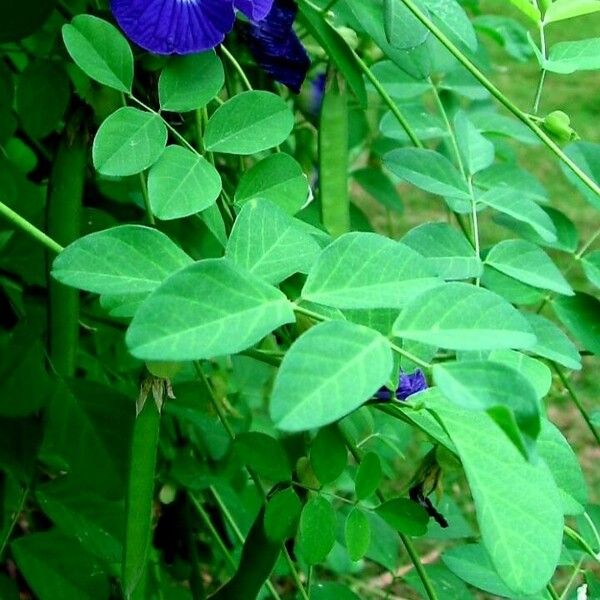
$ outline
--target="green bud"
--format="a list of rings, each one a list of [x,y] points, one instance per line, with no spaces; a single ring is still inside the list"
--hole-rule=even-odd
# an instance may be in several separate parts
[[[550,113],[546,116],[543,122],[544,129],[561,140],[570,140],[574,132],[570,125],[570,117],[562,111],[558,110]]]

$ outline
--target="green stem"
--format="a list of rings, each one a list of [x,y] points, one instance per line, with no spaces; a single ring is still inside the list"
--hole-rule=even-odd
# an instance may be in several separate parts
[[[24,489],[21,495],[18,506],[17,506],[13,517],[7,529],[0,545],[0,561],[2,560],[5,550],[11,537],[20,515],[23,510],[27,498],[30,490],[29,484]]]
[[[558,600],[566,600],[567,597],[573,584],[580,572],[583,561],[583,558],[580,558],[574,569],[572,574],[564,588]]]
[[[253,88],[244,70],[239,63],[233,54],[223,45],[221,45],[220,48],[225,57],[227,58],[234,68],[239,75],[248,91],[252,91]]]
[[[506,108],[517,118],[527,126],[564,164],[568,166],[579,179],[591,190],[600,197],[600,186],[591,178],[571,159],[561,149],[528,115],[521,110],[494,85],[449,39],[428,17],[423,14],[413,0],[401,0],[410,11],[475,78]]]
[[[432,584],[409,537],[404,534],[399,533],[402,542],[422,584],[429,600],[438,600],[438,596],[434,589]],[[339,425],[337,426],[350,452],[359,465],[363,457],[361,451],[343,426]],[[378,489],[376,495],[381,503],[385,503],[385,497],[382,492]]]
[[[580,260],[582,257],[593,244],[600,235],[600,228],[598,228],[586,243],[580,249],[575,256],[575,260]]]
[[[147,183],[146,178],[143,172],[140,172],[139,175],[140,185],[145,207],[146,217],[149,225],[155,225],[155,219],[152,210],[148,193]]]
[[[360,68],[376,90],[382,100],[387,106],[406,133],[415,147],[420,148],[424,148],[422,143],[397,105],[391,97],[386,91],[381,83],[361,57],[353,50],[352,51]]]
[[[547,590],[552,600],[560,600],[559,596],[554,588],[550,582],[546,587]]]
[[[3,216],[16,227],[28,235],[54,253],[60,253],[64,248],[54,240],[10,208],[5,204],[0,201],[0,215]]]
[[[542,67],[535,96],[533,107],[533,112],[536,116],[538,113],[543,89],[546,75],[546,70]],[[540,50],[542,55],[545,61],[547,52],[545,34],[545,27],[543,22],[540,22],[539,26],[540,32]]]
[[[188,494],[188,498],[216,543],[224,557],[231,567],[235,571],[237,565],[231,554],[225,544],[202,505],[197,499],[190,494]]]
[[[571,528],[565,525],[564,529],[564,533],[579,545],[586,552],[597,561],[600,562],[600,553],[596,553],[582,537],[575,531]]]
[[[583,405],[573,387],[561,369],[556,363],[552,363],[553,367],[565,388],[569,394],[573,402],[579,411],[599,446],[600,444],[600,434],[594,425],[584,406]]]
[[[596,540],[597,546],[600,553],[600,535],[597,528],[595,524],[589,515],[587,511],[583,513],[583,515],[585,519],[593,533]]]

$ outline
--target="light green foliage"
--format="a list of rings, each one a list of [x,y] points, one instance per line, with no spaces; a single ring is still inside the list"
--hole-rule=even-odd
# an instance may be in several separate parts
[[[425,257],[435,273],[446,280],[459,280],[482,276],[483,266],[480,260],[475,254],[473,248],[467,239],[458,231],[446,223],[426,223],[412,229],[402,238],[402,242]]]
[[[425,534],[429,517],[423,508],[416,503],[406,498],[393,498],[383,503],[376,508],[376,513],[381,517],[393,528],[402,533],[413,536],[420,536]]]
[[[345,538],[346,544],[350,558],[355,561],[359,560],[367,553],[371,539],[371,532],[370,523],[364,512],[357,507],[349,513],[345,523]]]
[[[310,451],[310,461],[313,471],[321,484],[326,484],[335,481],[342,473],[346,468],[348,452],[344,441],[336,426],[321,428],[311,444]]]
[[[302,227],[299,221],[288,215],[268,200],[249,200],[243,207],[238,216],[227,243],[225,254],[233,262],[269,283],[276,284],[297,272],[307,273],[321,251],[320,247],[310,234]]]
[[[561,550],[563,522],[562,510],[557,487],[547,466],[542,461],[528,462],[507,437],[498,434],[498,427],[486,413],[467,412],[450,406],[447,402],[436,401],[430,404],[455,444],[469,483],[475,504],[478,522],[484,545],[496,570],[505,584],[516,594],[524,595],[537,593],[545,586],[553,574]],[[528,557],[527,562],[521,559],[525,553]]]
[[[294,122],[293,114],[282,99],[274,94],[262,91],[248,91],[237,95],[228,101],[213,113],[206,127],[204,142],[207,150],[215,152],[244,155],[253,154],[276,146],[284,141],[291,132]]]
[[[523,240],[505,240],[494,246],[486,256],[485,262],[501,272],[533,287],[537,287],[566,295],[574,295],[573,290],[560,271],[554,264],[545,252],[534,244]]]
[[[279,441],[268,435],[257,432],[247,432],[237,436],[235,443],[237,453],[242,461],[260,475],[270,481],[276,482],[289,480],[291,477],[291,470],[287,456]]]
[[[77,15],[70,24],[64,25],[62,31],[66,48],[74,61],[89,77],[103,84],[125,93],[131,92],[133,80],[133,54],[126,40],[114,26],[104,20],[88,15]]]
[[[240,269],[226,259],[208,259],[184,268],[168,279],[146,300],[137,312],[127,334],[127,343],[133,355],[144,360],[195,360],[239,352],[254,344],[278,326],[295,320],[291,305],[281,292],[247,272]]]
[[[487,350],[507,348],[527,348],[535,342],[535,337],[523,316],[501,297],[487,290],[462,283],[449,283],[424,292],[409,302],[394,325],[394,335],[437,346],[460,350]]]
[[[532,438],[536,438],[540,430],[540,408],[535,390],[526,377],[511,367],[488,360],[486,361],[464,361],[435,365],[433,372],[434,380],[441,393],[455,405],[464,409],[476,411],[487,411],[501,423],[505,420],[507,412],[513,414],[520,429]]]
[[[293,215],[301,209],[307,202],[309,198],[309,191],[308,180],[301,167],[295,159],[286,153],[276,153],[268,156],[243,173],[238,184],[235,194],[235,201],[236,207],[240,207],[251,200],[258,199],[265,199],[272,202],[288,213]]]
[[[392,355],[388,342],[380,333],[362,326],[342,321],[332,321],[315,326],[297,340],[285,356],[275,381],[270,406],[270,414],[277,427],[286,431],[300,431],[328,424],[350,413],[369,399],[387,380],[392,368]]]
[[[397,243],[376,234],[353,232],[341,237],[323,251],[310,271],[302,293],[303,298],[310,301],[340,308],[399,308],[405,305],[409,299],[419,292],[437,284],[438,280],[434,278],[434,271],[418,253],[401,243]]]
[[[173,145],[166,148],[162,155],[150,170],[148,178],[148,192],[151,209],[155,216],[160,219],[167,220],[185,217],[200,212],[213,204],[220,194],[222,187],[220,175],[213,165],[201,156],[197,155],[185,148]]]
[[[123,176],[136,174],[153,165],[164,151],[167,140],[167,129],[161,118],[157,115],[129,107],[124,107],[111,114],[102,124],[95,137],[93,147],[93,160],[95,168],[104,175],[111,176]]]
[[[382,477],[382,469],[380,460],[377,454],[372,451],[364,455],[358,468],[355,479],[355,492],[358,499],[363,500],[374,494],[380,484]]]
[[[168,111],[183,112],[203,108],[219,93],[224,83],[224,72],[222,63],[213,50],[187,56],[177,56],[171,58],[162,72],[158,84],[159,98],[161,109]]]
[[[168,276],[183,267],[190,265],[193,260],[165,235],[154,229],[133,225],[123,225],[105,231],[97,232],[81,238],[66,248],[55,260],[53,264],[52,276],[62,283],[85,290],[102,294],[122,294],[126,295],[151,292]]]
[[[283,541],[294,536],[297,528],[302,508],[302,505],[296,493],[291,487],[276,493],[268,502],[266,508],[264,522],[266,535],[274,541]]]

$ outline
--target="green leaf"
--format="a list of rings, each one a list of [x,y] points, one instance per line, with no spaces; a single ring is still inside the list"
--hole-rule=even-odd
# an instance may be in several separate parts
[[[535,338],[525,318],[507,302],[493,292],[464,283],[448,283],[426,291],[415,298],[406,306],[394,325],[393,331],[396,336],[422,342],[434,346],[459,350],[488,350],[508,348],[528,348],[535,342]]]
[[[309,500],[304,507],[301,514],[299,532],[300,552],[306,562],[311,565],[321,562],[327,557],[335,542],[335,513],[329,501],[320,495],[316,495]]]
[[[125,93],[131,93],[134,72],[133,55],[130,47],[123,35],[111,24],[99,18],[89,15],[78,15],[68,24],[63,25],[62,32],[65,45],[74,62],[91,78],[103,84]]]
[[[311,600],[360,600],[360,598],[355,594],[345,585],[333,582],[328,582],[322,583],[320,582],[312,586],[310,596]]]
[[[565,153],[589,176],[600,186],[600,144],[588,142],[578,141],[568,145],[564,149]],[[600,210],[600,199],[596,193],[592,190],[576,176],[570,168],[561,162],[561,168],[566,178],[574,185],[587,201],[598,210]]]
[[[320,483],[324,485],[333,482],[342,474],[346,467],[347,463],[347,449],[344,440],[341,435],[336,426],[321,428],[312,442],[310,448],[310,463],[312,468]]]
[[[550,216],[537,204],[522,194],[520,190],[516,190],[503,186],[488,190],[482,195],[477,198],[479,202],[530,226],[545,242],[553,242],[557,240],[557,233],[556,228]]]
[[[376,63],[371,67],[371,71],[383,86],[387,93],[395,100],[408,100],[421,97],[425,92],[430,90],[430,84],[425,80],[416,79],[404,71],[391,61],[387,60],[383,60]]]
[[[373,452],[369,452],[363,456],[357,470],[355,481],[355,492],[358,500],[363,500],[373,495],[379,486],[382,478],[382,469],[381,462],[378,455]]]
[[[382,170],[371,167],[365,167],[352,172],[351,176],[354,180],[363,190],[389,210],[399,213],[403,213],[403,206],[402,201],[394,184],[387,175]]]
[[[206,259],[183,269],[165,281],[142,305],[136,314],[128,330],[126,340],[131,353],[139,359],[171,361],[197,360],[236,353],[251,346],[276,328],[295,319],[291,304],[280,291],[236,266],[226,259]]]
[[[201,156],[194,153],[187,149],[177,145],[171,145],[166,148],[162,155],[150,170],[148,178],[148,192],[151,210],[158,219],[167,220],[185,217],[200,212],[215,203],[222,189],[222,184],[220,176],[214,166]]]
[[[487,411],[495,418],[497,409],[504,409],[513,412],[519,428],[530,437],[535,439],[540,431],[540,408],[535,390],[525,376],[507,365],[488,360],[484,361],[470,361],[452,362],[435,365],[433,371],[434,381],[443,395],[458,407],[472,411]]]
[[[75,538],[65,536],[54,530],[31,534],[20,538],[11,544],[11,548],[19,570],[39,600],[94,600],[109,597],[109,588],[108,579],[99,562],[85,550]]]
[[[400,308],[414,295],[439,283],[424,258],[416,252],[403,244],[373,233],[351,232],[340,237],[323,251],[310,271],[302,292],[302,297],[309,301],[339,308]]]
[[[153,165],[164,151],[167,140],[167,128],[159,115],[124,106],[112,114],[102,123],[94,139],[92,153],[94,166],[101,174],[109,176],[126,176],[136,174]]]
[[[34,33],[45,23],[52,13],[56,4],[55,0],[25,0],[9,5],[5,5],[0,22],[0,43],[11,42],[18,41]]]
[[[477,519],[485,547],[496,570],[506,585],[516,594],[525,595],[538,593],[549,582],[556,568],[562,545],[563,518],[559,494],[548,467],[542,461],[528,462],[510,441],[500,432],[496,423],[485,413],[468,412],[454,407],[439,397],[430,404],[454,442],[465,471],[475,504]]]
[[[345,524],[345,538],[347,550],[351,560],[358,561],[365,555],[369,548],[371,540],[371,529],[369,520],[359,507],[355,507],[348,515]]]
[[[389,43],[392,47],[399,49],[409,49],[424,43],[429,35],[429,31],[400,0],[384,0],[385,16],[384,24],[386,36]],[[427,11],[419,0],[417,3],[419,9],[429,16]]]
[[[440,154],[431,150],[415,148],[402,148],[387,153],[384,158],[386,165],[391,172],[402,179],[432,194],[467,200],[471,198],[467,184],[449,160]]]
[[[473,26],[465,11],[459,3],[454,0],[423,0],[425,5],[432,14],[434,22],[453,41],[463,45],[470,50],[476,52],[478,44],[476,34]]]
[[[375,509],[376,513],[386,521],[391,527],[400,532],[412,536],[421,536],[426,533],[429,517],[426,511],[418,504],[406,498],[393,498],[380,505]]]
[[[489,360],[501,363],[513,368],[523,374],[534,388],[538,399],[544,398],[550,390],[552,383],[552,373],[546,364],[523,353],[510,350],[495,350],[490,353]]]
[[[505,274],[531,286],[540,288],[566,295],[574,295],[573,290],[560,271],[545,252],[533,243],[522,240],[505,240],[495,245],[486,256],[485,263]]]
[[[577,291],[574,297],[568,298],[564,297],[553,299],[552,304],[553,308],[560,320],[573,335],[577,339],[582,343],[585,348],[597,355],[600,355],[600,301],[594,297]]]
[[[78,538],[83,547],[97,558],[108,564],[120,563],[122,551],[122,521],[124,517],[122,504],[108,499],[82,487],[79,481],[66,477],[40,486],[35,494],[40,507],[44,512],[64,534]]]
[[[221,61],[213,49],[209,51],[185,56],[175,56],[170,58],[159,79],[159,101],[162,110],[178,112],[190,111],[205,107],[220,91],[224,83],[224,71]]]
[[[547,9],[544,15],[544,23],[547,24],[588,14],[600,11],[600,0],[554,0]]]
[[[561,330],[552,322],[540,315],[533,313],[526,313],[525,316],[529,323],[537,339],[536,344],[528,348],[529,351],[548,359],[556,362],[570,369],[577,370],[581,370],[581,358],[577,349],[565,333]]]
[[[542,429],[537,442],[537,448],[540,455],[545,461],[551,471],[560,493],[562,509],[565,515],[577,515],[583,513],[588,500],[587,486],[580,466],[576,454],[558,428],[545,418],[542,422]]]
[[[231,232],[224,255],[237,265],[269,283],[277,284],[297,272],[307,273],[321,251],[320,247],[311,235],[305,231],[301,223],[269,201],[254,199],[244,204]]]
[[[484,265],[484,271],[481,280],[482,285],[488,289],[496,293],[511,303],[519,305],[531,305],[536,304],[544,300],[545,294],[541,289],[532,287],[504,274],[489,266]]]
[[[288,431],[300,431],[329,424],[352,412],[372,396],[387,380],[392,369],[392,356],[389,344],[381,334],[362,326],[343,321],[332,321],[316,325],[298,339],[286,354],[275,380],[270,407],[271,417],[278,428]]]
[[[493,164],[495,156],[495,148],[492,142],[486,139],[478,130],[469,119],[463,110],[457,112],[454,118],[454,127],[458,149],[467,172],[472,175],[487,168]]]
[[[204,140],[207,151],[244,155],[253,154],[277,146],[286,140],[294,125],[294,116],[283,99],[275,94],[264,91],[247,91],[236,95],[216,110],[210,118],[206,128]]]
[[[316,40],[343,75],[362,108],[367,107],[367,97],[363,75],[356,56],[343,37],[322,15],[309,4],[301,3],[299,7],[299,12],[302,22],[312,37]]]
[[[541,22],[541,15],[539,9],[535,6],[530,3],[529,0],[509,0],[510,3],[514,5],[517,9],[537,23]]]
[[[258,432],[247,432],[237,435],[235,442],[235,446],[239,456],[242,461],[261,476],[273,482],[286,481],[291,479],[291,469],[287,455],[280,442],[274,438],[266,434]]]
[[[472,246],[464,235],[446,223],[424,223],[408,232],[400,241],[426,258],[435,273],[444,279],[449,280],[469,279],[475,277],[480,277],[483,271],[483,265],[476,255]]]
[[[164,234],[154,229],[137,225],[123,225],[103,231],[96,232],[79,239],[67,247],[54,261],[51,275],[63,284],[102,294],[122,294],[127,295],[152,292],[166,278],[176,271],[192,263],[192,259],[188,256]]]
[[[582,264],[584,272],[588,279],[595,287],[600,288],[600,250],[596,251],[586,255],[582,258]]]
[[[560,42],[553,45],[550,50],[548,58],[542,65],[548,71],[561,74],[569,74],[579,71],[596,70],[600,69],[600,37],[576,41]]]
[[[265,199],[271,201],[287,213],[292,215],[298,212],[309,200],[309,188],[308,179],[303,172],[300,164],[291,156],[285,153],[277,153],[264,158],[249,169],[242,173],[235,194],[235,204],[236,208],[242,207],[246,202],[256,199]]]
[[[273,497],[269,499],[266,506],[264,522],[265,532],[268,538],[274,541],[282,542],[290,538],[294,537],[300,517],[302,505],[295,491],[291,487],[276,493]]]
[[[514,597],[513,593],[500,577],[496,571],[488,553],[483,544],[468,544],[452,548],[444,552],[442,559],[445,565],[455,574],[470,585],[498,596],[507,597]]]

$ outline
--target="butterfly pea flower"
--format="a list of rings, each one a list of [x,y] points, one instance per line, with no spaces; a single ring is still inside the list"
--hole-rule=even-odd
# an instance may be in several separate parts
[[[235,22],[235,9],[239,10],[253,21],[259,21],[265,18],[272,8],[273,0],[111,0],[111,9],[119,25],[130,39],[143,48],[153,53],[165,55],[176,54],[188,54],[206,51],[220,44],[232,29]]]
[[[379,400],[390,400],[395,399],[400,401],[404,401],[411,396],[428,388],[428,385],[424,374],[421,370],[417,370],[412,373],[401,372],[399,378],[398,386],[393,394],[388,388],[382,387],[374,396]]]
[[[127,36],[139,46],[155,54],[167,55],[176,54],[185,55],[209,50],[222,43],[225,37],[234,27],[237,9],[250,20],[241,24],[242,33],[256,62],[272,77],[298,93],[310,66],[310,58],[292,28],[298,8],[292,0],[111,0],[111,9],[118,23]]]
[[[275,0],[271,10],[264,19],[252,21],[246,24],[242,24],[242,34],[253,57],[263,70],[276,80],[285,85],[294,92],[298,94],[310,67],[311,61],[304,47],[295,32],[293,26],[297,12],[297,5],[291,0]]]

